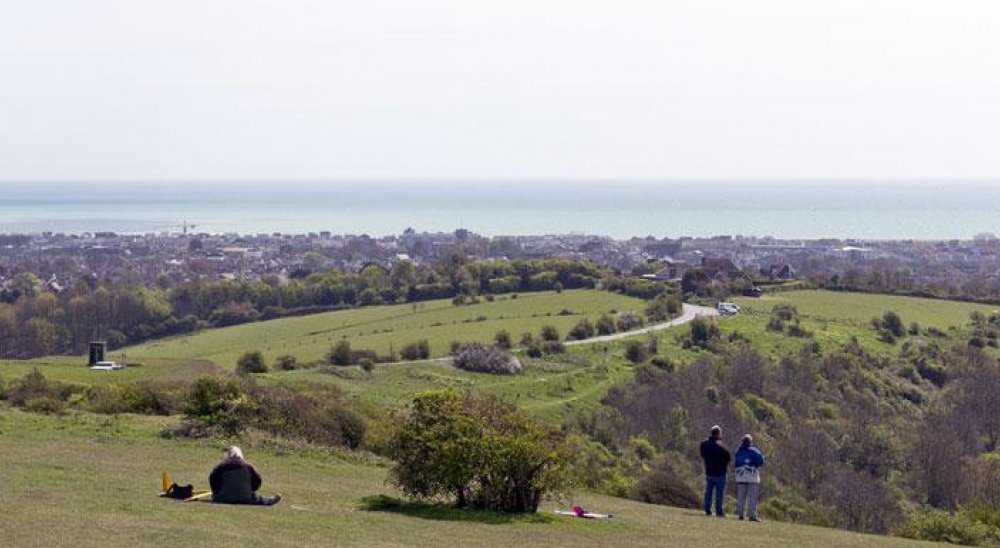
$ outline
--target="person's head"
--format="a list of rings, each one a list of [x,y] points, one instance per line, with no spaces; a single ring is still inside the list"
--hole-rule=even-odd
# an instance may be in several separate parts
[[[244,459],[243,453],[241,449],[237,446],[227,446],[223,451],[226,458],[237,459]]]
[[[741,442],[741,446],[744,447],[749,447],[753,446],[753,439],[751,435],[750,434],[746,434],[742,437]]]
[[[722,428],[718,425],[714,425],[710,430],[710,438],[717,440],[721,438]]]

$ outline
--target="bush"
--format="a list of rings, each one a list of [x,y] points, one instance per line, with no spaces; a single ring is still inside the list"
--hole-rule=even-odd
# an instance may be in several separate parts
[[[506,350],[508,350],[513,347],[511,338],[509,333],[505,330],[500,330],[495,334],[494,338],[494,342],[497,347]]]
[[[789,326],[788,331],[788,335],[793,337],[806,338],[812,337],[813,333],[802,327],[797,320]]]
[[[572,340],[584,340],[593,337],[595,333],[595,328],[588,318],[583,318],[569,331],[568,338]]]
[[[782,321],[789,322],[797,318],[797,307],[789,303],[776,305],[772,309],[772,317],[776,318]]]
[[[625,357],[630,361],[637,364],[646,360],[649,356],[647,345],[640,341],[634,340],[630,340],[626,342],[625,351]]]
[[[635,312],[629,311],[619,315],[617,321],[617,326],[619,331],[629,331],[643,327],[645,322],[642,316]]]
[[[971,520],[961,512],[954,514],[940,510],[914,512],[896,532],[900,536],[913,539],[973,546],[985,545],[990,538],[990,528],[984,524]]]
[[[201,377],[192,386],[182,410],[186,418],[207,431],[217,429],[228,435],[236,435],[246,427],[247,416],[252,413],[252,404],[246,392],[244,385],[237,380],[217,377]]]
[[[315,398],[303,395],[281,386],[255,387],[251,392],[256,410],[249,425],[275,435],[300,439],[307,442],[336,447],[344,446],[353,449],[359,447],[363,441],[366,430],[366,425],[360,416],[345,407],[334,394],[329,394],[324,398]]]
[[[560,335],[557,329],[553,326],[549,325],[546,325],[541,328],[540,337],[543,341],[560,341]]]
[[[430,349],[428,340],[424,339],[417,342],[406,344],[400,351],[400,355],[401,359],[410,361],[428,359],[430,356]]]
[[[7,388],[2,394],[2,398],[8,401],[15,406],[26,406],[29,400],[44,398],[65,402],[73,395],[84,390],[84,387],[66,384],[48,379],[36,368],[20,378],[11,382]]]
[[[608,335],[616,333],[617,329],[614,321],[608,314],[604,314],[596,321],[596,331],[598,335]]]
[[[660,465],[641,476],[637,485],[630,495],[632,499],[647,503],[684,508],[698,508],[700,500],[697,494],[693,488],[684,481],[684,477],[690,476],[690,473],[685,473],[665,459]]]
[[[282,355],[276,359],[275,365],[275,369],[283,371],[294,370],[297,368],[297,357],[290,355]]]
[[[342,339],[333,345],[327,357],[328,361],[331,365],[351,365],[353,362],[353,355],[350,342],[345,339]]]
[[[419,499],[453,496],[456,505],[506,512],[536,512],[543,495],[561,487],[566,480],[561,470],[564,458],[558,451],[554,433],[518,412],[513,405],[493,397],[477,396],[460,396],[452,390],[419,393],[404,412],[401,423],[391,437],[388,454],[394,464],[390,473],[392,481],[407,495]]]
[[[682,301],[676,296],[663,293],[655,298],[647,307],[645,312],[650,322],[659,322],[668,320],[678,314],[682,308]]]
[[[784,329],[784,321],[780,318],[776,316],[772,316],[766,325],[766,329],[769,331],[782,332]]]
[[[24,404],[24,410],[29,412],[49,414],[60,414],[65,413],[67,405],[64,401],[48,396],[29,398]]]
[[[267,373],[268,369],[261,351],[249,351],[240,356],[236,363],[236,369],[237,373],[244,374]]]
[[[690,322],[689,336],[681,344],[686,348],[694,346],[704,348],[708,348],[713,341],[719,338],[721,333],[719,328],[715,322],[699,317]]]
[[[476,372],[499,374],[516,374],[522,372],[523,367],[518,359],[513,355],[505,350],[495,346],[489,349],[479,343],[470,343],[463,346],[456,354],[454,360],[454,365],[460,369]]]
[[[892,311],[886,311],[883,315],[881,324],[883,328],[891,332],[894,337],[898,338],[905,335],[905,331],[902,320],[899,315]]]
[[[169,384],[164,382],[154,383],[146,381],[135,382],[115,383],[91,387],[88,392],[88,403],[90,410],[96,413],[107,414],[130,413],[167,416],[178,412],[181,407],[180,403],[185,391],[189,391],[190,387],[184,384],[178,383]]]

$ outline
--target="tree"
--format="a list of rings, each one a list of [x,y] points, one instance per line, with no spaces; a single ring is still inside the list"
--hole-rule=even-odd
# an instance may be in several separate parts
[[[350,342],[345,339],[340,339],[332,348],[328,355],[328,362],[333,365],[349,365],[353,363],[353,354]]]
[[[248,351],[240,356],[237,361],[236,368],[237,372],[243,374],[264,373],[269,370],[260,351]]]
[[[297,368],[297,358],[292,355],[283,355],[276,358],[275,369],[280,370],[293,370]]]
[[[494,338],[494,342],[497,347],[504,350],[508,350],[512,347],[512,343],[510,335],[506,330],[500,330],[495,334]]]
[[[558,330],[553,326],[549,325],[545,325],[541,328],[540,337],[543,341],[560,341],[560,336]]]
[[[614,320],[608,314],[604,314],[596,321],[596,333],[599,335],[608,335],[613,334],[617,331]]]
[[[595,333],[595,328],[588,318],[583,318],[572,328],[568,334],[568,338],[574,340],[584,340],[593,337]]]
[[[895,337],[901,337],[905,335],[905,330],[903,322],[898,314],[892,311],[888,311],[883,314],[882,321],[882,327],[890,332]]]
[[[563,485],[562,465],[564,458],[557,449],[557,439],[552,432],[518,412],[512,404],[487,396],[461,396],[450,390],[419,393],[404,411],[401,422],[391,437],[388,454],[394,464],[390,473],[393,482],[409,496],[423,499],[451,495],[458,507],[470,506],[507,512],[536,512],[543,494]]]

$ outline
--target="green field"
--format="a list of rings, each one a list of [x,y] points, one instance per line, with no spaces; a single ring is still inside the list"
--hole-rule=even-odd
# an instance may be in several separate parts
[[[258,376],[260,381],[281,383],[303,392],[308,392],[322,386],[334,385],[364,408],[375,412],[382,407],[400,405],[409,400],[414,393],[427,389],[449,387],[461,390],[470,389],[501,395],[515,402],[519,407],[544,418],[558,421],[566,415],[582,409],[597,406],[612,385],[632,378],[632,367],[620,359],[601,355],[589,363],[570,357],[564,359],[532,360],[521,357],[525,364],[524,374],[508,376],[466,372],[442,362],[422,362],[377,366],[370,374],[357,367],[334,367],[274,373]]]
[[[95,371],[86,367],[86,358],[58,356],[21,361],[9,360],[0,360],[0,378],[9,380],[20,377],[36,368],[46,376],[63,382],[94,385],[115,382],[150,380],[164,381],[187,380],[198,376],[219,373],[225,371],[214,363],[204,360],[176,360],[159,358],[144,360],[140,363],[135,363],[123,370],[115,371]],[[119,358],[116,354],[110,357]]]
[[[813,290],[783,292],[756,298],[739,298],[734,300],[748,312],[770,312],[775,305],[781,303],[790,303],[796,306],[801,317],[814,321],[852,322],[857,325],[866,324],[874,317],[881,317],[885,311],[895,311],[907,326],[913,321],[924,327],[932,326],[944,330],[951,327],[963,328],[968,325],[971,312],[978,311],[988,315],[999,307],[952,301],[922,298]]]
[[[609,311],[643,310],[646,304],[641,300],[599,290],[573,290],[560,293],[550,292],[521,294],[516,300],[503,295],[494,301],[465,306],[454,306],[449,299],[412,304],[363,308],[261,322],[205,331],[190,335],[155,341],[124,349],[130,359],[147,360],[151,358],[206,359],[227,367],[233,367],[238,357],[247,350],[261,350],[269,363],[280,355],[289,354],[304,362],[321,360],[336,341],[346,337],[355,349],[369,349],[385,354],[392,350],[398,351],[403,345],[423,339],[430,341],[432,356],[446,356],[451,341],[491,341],[497,330],[506,329],[515,340],[524,332],[538,333],[544,324],[554,325],[563,335],[585,316],[592,320]],[[565,310],[573,315],[558,315]]]
[[[538,515],[516,517],[405,504],[393,509],[369,503],[375,495],[398,496],[385,482],[385,469],[369,458],[296,449],[257,440],[165,440],[157,433],[173,419],[130,416],[106,417],[75,413],[62,417],[36,415],[0,408],[0,442],[3,448],[3,465],[0,469],[0,546],[97,547],[178,545],[187,547],[250,546],[643,546],[786,547],[923,546],[929,544],[777,522],[755,524],[705,517],[697,511],[674,509],[585,493],[570,494],[562,503],[546,502]],[[177,502],[157,497],[161,469],[173,472],[175,479],[205,487],[209,470],[220,457],[220,447],[232,441],[239,442],[265,478],[263,492],[281,491],[283,503],[267,508]],[[611,521],[591,521],[551,515],[552,509],[572,504],[616,514]]]

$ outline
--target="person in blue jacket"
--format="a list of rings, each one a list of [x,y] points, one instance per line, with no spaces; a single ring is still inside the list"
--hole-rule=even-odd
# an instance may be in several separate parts
[[[740,521],[744,519],[744,509],[749,515],[749,521],[759,521],[757,510],[757,504],[759,495],[760,477],[760,470],[764,465],[765,459],[761,451],[753,445],[752,435],[747,434],[742,437],[740,446],[735,455],[734,463],[737,486],[737,496],[736,513]]]

